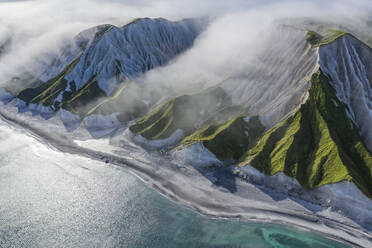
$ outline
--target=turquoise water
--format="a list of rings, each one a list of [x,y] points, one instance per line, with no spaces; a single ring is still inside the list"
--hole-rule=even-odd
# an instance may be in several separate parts
[[[321,237],[310,232],[306,232],[279,225],[265,224],[252,224],[234,221],[212,219],[202,216],[197,213],[179,206],[165,198],[143,184],[140,180],[125,172],[104,175],[113,177],[106,183],[114,183],[116,187],[109,186],[104,191],[100,181],[97,185],[100,189],[95,189],[88,179],[91,188],[88,193],[84,192],[84,196],[79,199],[84,203],[75,202],[75,199],[70,203],[60,205],[46,202],[42,203],[51,206],[40,210],[35,209],[27,213],[27,208],[32,207],[33,201],[40,201],[43,197],[53,201],[70,201],[62,195],[52,196],[39,186],[39,193],[25,203],[20,199],[10,199],[17,205],[10,208],[2,208],[0,225],[1,237],[5,245],[0,247],[135,247],[141,248],[146,247],[158,248],[171,247],[183,248],[202,247],[241,248],[245,247],[258,248],[270,247],[279,248],[315,248],[348,247],[339,243]],[[0,189],[1,200],[8,200],[3,191]],[[43,179],[39,178],[33,182],[42,183]]]
[[[88,159],[61,153],[51,150],[32,139],[0,125],[0,247],[121,247],[140,248],[149,247],[154,248],[175,247],[180,248],[207,247],[241,247],[262,248],[266,247],[283,248],[299,247],[304,248],[339,248],[347,246],[314,234],[279,225],[265,224],[251,224],[234,221],[212,219],[177,205],[156,192],[127,171],[102,164]]]
[[[243,247],[262,248],[266,247],[281,248],[317,248],[348,247],[340,243],[323,238],[313,233],[299,230],[280,225],[268,224],[246,223],[237,221],[221,220],[213,219],[205,217],[186,209],[180,207],[167,200],[155,193],[151,192],[145,197],[149,200],[149,205],[145,207],[145,211],[151,208],[151,213],[152,225],[147,227],[141,238],[134,238],[132,247],[218,247]]]
[[[152,224],[147,226],[146,230],[140,238],[135,238],[132,247],[219,247],[247,247],[258,248],[263,247],[288,248],[292,247],[313,248],[348,247],[341,244],[321,237],[310,232],[306,232],[280,225],[267,224],[247,223],[236,221],[220,220],[204,217],[192,211],[180,207],[164,198],[151,190],[147,190],[146,197],[141,199],[144,208],[140,211],[150,211]],[[138,220],[132,219],[136,222]]]

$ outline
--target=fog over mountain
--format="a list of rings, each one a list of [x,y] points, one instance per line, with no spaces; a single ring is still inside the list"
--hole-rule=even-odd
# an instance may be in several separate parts
[[[188,71],[187,75],[183,73],[180,83],[193,80],[198,77],[199,81],[208,80],[221,80],[235,70],[245,66],[244,62],[248,60],[252,51],[257,49],[257,40],[273,20],[291,17],[314,17],[332,20],[340,16],[345,20],[353,20],[353,26],[357,26],[360,19],[368,18],[371,8],[371,1],[293,1],[289,0],[285,1],[210,1],[172,1],[168,0],[156,1],[122,1],[118,0],[106,1],[91,1],[83,0],[79,1],[32,0],[28,1],[0,1],[0,45],[10,39],[12,41],[6,55],[2,55],[0,62],[0,77],[4,82],[21,71],[35,69],[41,65],[49,63],[54,54],[70,40],[81,31],[105,23],[121,26],[134,18],[143,17],[161,17],[173,20],[195,17],[211,17],[210,27],[204,35],[199,38],[193,51],[184,55],[181,63],[168,69],[166,73],[170,81],[174,81],[173,77],[179,78],[180,72]],[[242,63],[236,65],[234,61],[237,56]],[[154,74],[154,80],[163,76]],[[254,49],[249,45],[254,43]]]

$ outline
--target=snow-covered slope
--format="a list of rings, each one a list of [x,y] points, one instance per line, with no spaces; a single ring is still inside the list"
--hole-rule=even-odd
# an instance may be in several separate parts
[[[360,133],[368,149],[372,152],[372,63],[372,49],[365,45],[354,37],[350,35],[344,35],[344,36],[329,44],[319,47],[319,63],[322,70],[331,80],[331,84],[335,89],[340,100],[347,105],[349,116],[360,129]]]
[[[271,189],[275,192],[283,193],[292,197],[319,205],[327,209],[327,211],[333,211],[347,216],[361,225],[369,229],[372,227],[372,200],[361,193],[354,183],[344,181],[337,183],[324,185],[315,189],[310,190],[306,190],[300,185],[296,179],[287,176],[283,173],[279,172],[273,176],[267,176],[249,165],[236,169],[235,173],[245,180],[252,183]]]

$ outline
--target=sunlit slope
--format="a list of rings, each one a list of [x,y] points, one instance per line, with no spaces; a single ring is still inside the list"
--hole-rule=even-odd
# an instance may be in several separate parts
[[[184,96],[168,101],[154,109],[151,113],[140,119],[130,129],[148,139],[162,139],[170,137],[172,133],[179,129],[183,130],[187,137],[178,143],[179,149],[186,149],[193,144],[200,143],[222,161],[230,161],[229,164],[236,162],[241,166],[249,164],[268,175],[273,175],[279,172],[283,172],[288,176],[296,178],[305,188],[312,188],[326,184],[339,182],[344,180],[353,181],[367,196],[372,197],[372,157],[364,144],[358,128],[348,116],[346,105],[341,102],[336,95],[336,91],[331,85],[329,79],[320,70],[313,74],[310,82],[311,86],[308,92],[309,96],[297,111],[271,129],[266,131],[258,116],[244,119],[242,110],[236,112],[227,111],[237,117],[227,120],[206,118],[203,122],[198,122],[203,119],[197,115],[207,110],[211,113],[219,113],[218,102],[227,97],[225,93],[216,98],[218,92],[224,92],[219,88],[207,91],[213,98],[206,100],[208,96],[204,93]],[[209,104],[200,104],[201,98]],[[199,123],[201,128],[197,128],[196,123]]]
[[[314,47],[320,47],[321,45],[325,45],[330,43],[343,36],[346,34],[345,32],[337,30],[326,30],[321,34],[320,34],[314,31],[309,31],[307,32],[307,36],[306,38],[309,43]]]
[[[89,112],[94,105],[92,103],[106,96],[111,96],[121,89],[121,84],[155,67],[163,65],[182,52],[191,47],[196,37],[201,32],[201,26],[199,22],[191,19],[175,22],[171,22],[164,19],[153,19],[145,18],[136,20],[120,28],[110,25],[106,25],[97,32],[93,42],[87,46],[83,53],[68,65],[58,75],[37,87],[25,89],[17,97],[27,104],[41,104],[55,111],[62,107],[72,112],[83,116]]]
[[[296,178],[305,188],[312,188],[322,185],[346,180],[353,181],[367,196],[372,197],[372,158],[358,133],[358,129],[348,117],[346,107],[338,98],[327,77],[320,71],[312,76],[311,86],[308,99],[297,112],[286,119],[269,131],[257,142],[256,146],[248,150],[241,158],[241,165],[249,164],[268,175],[272,175],[278,172],[283,172],[287,175]]]

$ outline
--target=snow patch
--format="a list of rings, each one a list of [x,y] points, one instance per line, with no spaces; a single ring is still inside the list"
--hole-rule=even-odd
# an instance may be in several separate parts
[[[29,104],[27,107],[27,111],[29,111],[31,112],[33,116],[38,115],[39,115],[45,119],[48,119],[56,115],[56,114],[52,108],[48,106],[44,106],[43,104]]]
[[[64,109],[61,109],[59,112],[59,116],[67,131],[70,132],[74,131],[75,130],[79,127],[81,122],[81,118],[79,116],[72,113]]]
[[[372,228],[372,200],[368,198],[356,187],[354,183],[348,181],[344,181],[337,183],[324,185],[312,190],[306,190],[300,185],[296,179],[286,176],[284,173],[280,172],[272,176],[268,176],[260,172],[250,165],[246,165],[235,169],[236,174],[245,180],[251,183],[264,186],[272,189],[276,192],[295,197],[305,201],[319,205],[331,211],[340,213],[350,218],[365,227]]]
[[[179,129],[177,129],[172,135],[167,138],[163,139],[151,140],[149,140],[140,135],[138,135],[131,133],[131,138],[136,144],[141,146],[147,150],[149,151],[153,151],[168,147],[178,143],[179,142],[185,137],[184,132],[183,130]]]
[[[223,164],[220,160],[219,161],[213,153],[212,153],[199,142],[199,143],[194,144],[184,149],[182,149],[176,150],[172,152],[172,157],[175,161],[176,162],[183,164],[189,164],[195,167],[203,167],[215,165],[222,166]]]
[[[113,114],[105,116],[101,115],[95,115],[97,114],[91,115],[89,116],[84,119],[84,125],[85,127],[92,136],[92,137],[97,138],[101,138],[110,135],[123,126],[120,122],[117,117],[120,113],[113,113]]]
[[[51,118],[55,116],[56,114],[54,110],[50,107],[49,106],[45,106],[42,104],[28,104],[22,100],[18,99],[16,99],[15,105],[17,106],[19,114],[20,113],[31,112],[32,116],[39,115],[44,119],[46,120]]]
[[[0,101],[4,103],[4,104],[8,104],[10,102],[14,99],[14,96],[3,88],[1,88],[0,91]]]

